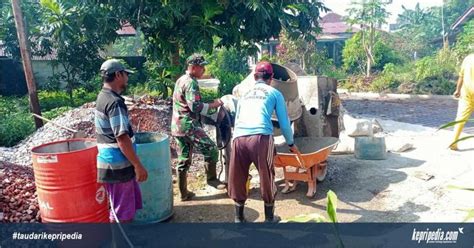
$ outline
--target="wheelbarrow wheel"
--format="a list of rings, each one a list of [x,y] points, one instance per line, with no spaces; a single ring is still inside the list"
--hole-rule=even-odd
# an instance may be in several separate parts
[[[318,172],[318,174],[316,178],[317,182],[323,182],[325,180],[327,173],[327,163],[326,161],[324,166],[320,166]]]

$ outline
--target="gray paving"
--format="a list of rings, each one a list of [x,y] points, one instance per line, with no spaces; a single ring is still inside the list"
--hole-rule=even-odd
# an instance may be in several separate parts
[[[456,115],[458,102],[453,99],[445,99],[441,100],[437,99],[415,100],[391,99],[364,99],[347,97],[343,97],[343,106],[351,115],[362,117],[388,119],[396,121],[426,126],[435,128],[454,120]],[[465,133],[474,134],[474,122],[470,122],[465,125],[464,131]]]

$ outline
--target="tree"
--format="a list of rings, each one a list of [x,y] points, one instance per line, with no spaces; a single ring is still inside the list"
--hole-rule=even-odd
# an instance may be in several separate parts
[[[43,10],[41,29],[46,40],[50,42],[49,52],[54,52],[57,57],[57,63],[64,69],[61,74],[61,78],[66,81],[66,89],[72,100],[72,90],[80,85],[88,82],[98,73],[98,69],[103,59],[100,55],[105,46],[113,42],[117,37],[115,30],[120,29],[120,22],[110,18],[108,9],[92,4],[85,4],[79,1],[71,0],[40,0],[42,12]]]
[[[300,65],[304,71],[311,72],[316,74],[315,67],[316,65],[312,64],[316,56],[316,41],[312,39],[295,39],[291,38],[288,32],[283,31],[280,37],[280,44],[277,48],[278,52],[278,59],[282,64],[291,62],[296,63]]]
[[[179,55],[184,55],[203,50],[209,52],[215,47],[235,47],[240,50],[257,50],[255,43],[274,37],[278,37],[282,29],[288,30],[293,39],[314,37],[318,29],[318,20],[320,12],[327,10],[319,0],[282,0],[268,1],[246,0],[240,1],[218,0],[207,0],[187,1],[183,0],[165,1],[142,0],[138,1],[108,0],[97,0],[97,3],[104,5],[117,15],[118,19],[129,21],[133,26],[141,29],[147,42],[146,51],[150,58],[162,60],[168,59],[176,66],[179,62]],[[217,45],[213,42],[218,39]]]
[[[20,61],[21,57],[16,28],[10,1],[6,0],[0,0],[0,44],[11,57],[16,61]],[[39,28],[38,29],[41,19],[41,15],[39,3],[36,1],[21,1],[20,5],[22,9],[26,27],[28,39],[31,47],[31,54],[40,56],[45,55],[43,49],[42,51],[41,46],[46,46],[41,36]]]
[[[466,23],[463,29],[463,31],[457,38],[457,40],[454,49],[456,53],[458,58],[461,60],[466,56],[469,54],[474,52],[473,42],[474,40],[474,20],[470,20],[470,21]]]
[[[392,1],[374,0],[362,0],[359,2],[353,2],[348,10],[348,14],[347,19],[350,24],[359,24],[361,27],[362,42],[362,46],[365,52],[366,58],[366,76],[369,77],[371,72],[372,65],[374,62],[374,50],[373,52],[374,44],[377,42],[376,29],[381,27],[381,25],[386,23],[386,18],[390,15],[386,10],[386,6],[390,4]]]
[[[39,103],[38,96],[36,88],[36,83],[32,68],[31,59],[31,55],[30,48],[28,42],[27,29],[25,28],[25,24],[23,16],[23,12],[21,8],[19,0],[12,0],[12,7],[19,44],[22,60],[26,82],[27,84],[29,100],[30,110],[33,113],[37,115],[41,115],[41,111]],[[37,129],[43,126],[43,120],[35,118],[34,122]]]
[[[413,29],[423,24],[426,19],[428,15],[427,11],[426,10],[421,8],[419,3],[418,2],[413,10],[409,9],[407,9],[403,4],[402,7],[403,11],[402,13],[398,15],[397,22],[400,26],[401,29]]]
[[[474,6],[474,0],[444,0],[445,4],[444,12],[447,26],[448,28],[467,10],[471,7]]]
[[[447,45],[446,37],[450,31],[450,26],[454,24],[455,20],[461,16],[468,8],[474,5],[474,0],[445,0],[443,3],[443,7],[437,6],[423,9],[417,4],[413,10],[403,7],[403,12],[398,17],[397,22],[401,27],[401,36],[406,39],[411,41],[412,48],[411,51],[416,52],[422,56],[431,55],[439,46],[436,41],[442,38],[445,44]],[[444,27],[444,34],[443,31],[443,25]]]
[[[400,51],[415,59],[431,54],[434,49],[430,43],[441,31],[440,19],[429,10],[420,7],[418,2],[414,9],[408,9],[402,5],[403,12],[398,15],[397,22],[400,28],[396,34],[403,43],[400,47]]]
[[[367,55],[363,45],[363,33],[362,31],[355,34],[351,39],[347,40],[342,53],[343,61],[343,66],[346,71],[352,73],[362,73],[368,71],[366,67],[368,64],[363,62],[367,60]],[[375,32],[374,40],[376,41],[373,45],[372,49],[373,55],[373,63],[371,63],[372,69],[379,71],[381,71],[387,63],[398,64],[403,61],[403,57],[396,52],[392,45],[393,38],[387,34],[385,35],[381,32]]]

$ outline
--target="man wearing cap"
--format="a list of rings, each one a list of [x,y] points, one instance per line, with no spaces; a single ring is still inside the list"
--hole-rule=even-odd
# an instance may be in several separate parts
[[[142,182],[146,180],[148,175],[146,170],[135,153],[134,134],[128,116],[128,110],[124,100],[119,94],[127,88],[128,78],[128,74],[133,73],[132,71],[127,69],[116,59],[112,59],[104,62],[100,69],[103,82],[103,87],[97,98],[95,114],[95,122],[98,151],[97,162],[97,173],[98,181],[105,184],[111,204],[110,221],[125,222],[129,222],[133,220],[137,210],[142,208],[142,201],[140,189],[137,181]]]
[[[273,127],[271,119],[273,112],[275,111],[281,131],[289,147],[292,152],[297,152],[297,148],[294,144],[293,135],[283,95],[276,89],[270,86],[273,76],[273,70],[272,65],[268,62],[260,62],[255,69],[254,78],[256,82],[253,88],[239,100],[236,114],[230,166],[228,192],[230,197],[235,201],[235,223],[245,222],[244,213],[244,206],[247,199],[246,184],[249,174],[249,168],[252,162],[256,167],[260,178],[260,187],[261,195],[264,201],[265,222],[277,222],[281,219],[274,214],[274,205],[277,188],[274,182],[274,176],[275,174],[273,160],[276,151],[275,150],[273,138]]]
[[[225,185],[220,182],[217,178],[216,169],[216,164],[218,160],[218,152],[216,144],[212,141],[201,127],[200,118],[201,114],[208,115],[214,113],[223,104],[218,98],[211,103],[205,103],[202,101],[197,79],[201,78],[205,71],[205,65],[208,63],[201,54],[193,54],[187,60],[187,70],[185,74],[178,79],[175,85],[173,96],[173,111],[171,127],[171,131],[177,143],[179,156],[177,165],[178,183],[182,201],[190,200],[195,194],[187,190],[187,172],[192,162],[192,154],[194,148],[198,149],[204,156],[207,181],[208,184],[219,189],[224,189]]]

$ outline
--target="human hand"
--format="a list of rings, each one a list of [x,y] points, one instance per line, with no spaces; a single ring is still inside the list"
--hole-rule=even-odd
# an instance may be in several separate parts
[[[147,180],[148,174],[146,170],[143,165],[139,164],[141,165],[135,166],[136,181],[137,180],[139,182],[143,182]]]
[[[298,148],[294,143],[291,147],[290,145],[290,150],[291,152],[296,154],[300,153],[299,149]]]
[[[209,103],[209,107],[212,108],[217,108],[223,105],[223,102],[219,99],[215,99],[210,105]]]
[[[453,95],[455,98],[459,98],[460,96],[460,90],[456,90]]]

